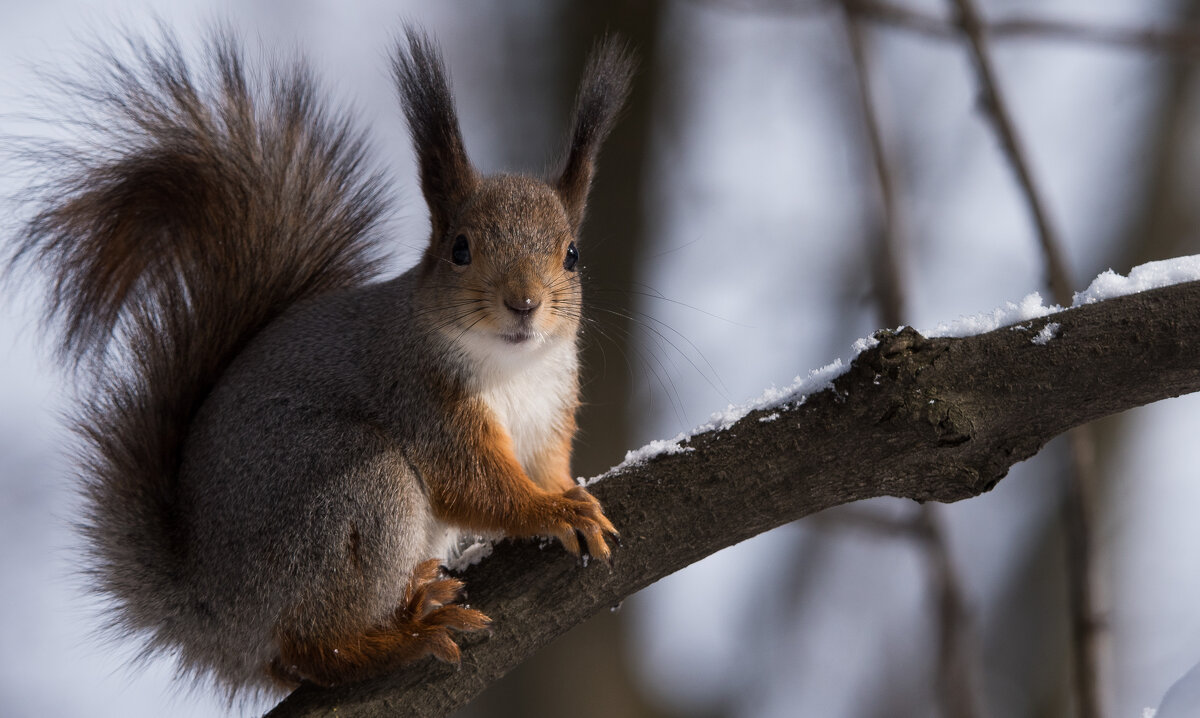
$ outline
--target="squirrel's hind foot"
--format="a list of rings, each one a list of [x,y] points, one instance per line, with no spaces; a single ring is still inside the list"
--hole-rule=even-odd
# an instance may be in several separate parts
[[[432,559],[417,565],[406,589],[404,599],[386,626],[370,629],[358,635],[341,636],[333,639],[317,637],[295,640],[283,635],[279,638],[280,656],[270,664],[268,671],[275,681],[293,685],[301,680],[327,686],[353,682],[379,675],[429,655],[445,662],[456,663],[460,661],[460,650],[450,631],[472,632],[486,629],[491,620],[481,611],[452,603],[461,596],[463,583],[457,579],[440,576],[438,560]]]
[[[395,630],[409,632],[412,639],[426,643],[426,650],[419,655],[432,655],[445,662],[456,663],[460,660],[460,649],[450,636],[448,631],[472,632],[486,629],[491,620],[480,611],[453,603],[462,597],[463,581],[440,576],[440,563],[436,558],[421,563],[415,569],[405,595],[405,601],[395,614],[394,624]]]

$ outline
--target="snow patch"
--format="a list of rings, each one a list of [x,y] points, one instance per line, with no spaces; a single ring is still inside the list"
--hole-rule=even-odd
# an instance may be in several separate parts
[[[726,430],[753,411],[802,404],[808,395],[831,387],[834,379],[846,371],[849,365],[839,359],[823,367],[813,370],[805,377],[797,376],[792,383],[783,388],[769,387],[758,398],[739,405],[729,405],[724,410],[713,413],[708,422],[688,432],[681,433],[669,440],[655,440],[640,448],[627,452],[625,459],[606,474],[645,462],[662,454],[673,454],[692,451],[692,447],[683,446],[684,442],[701,433]],[[770,421],[778,417],[777,411],[761,420]],[[594,483],[603,477],[596,477],[587,483]]]
[[[853,355],[856,356],[863,352],[873,348],[879,344],[879,340],[873,335],[868,337],[857,339],[852,345]],[[902,326],[896,329],[897,332],[904,327]]]
[[[1074,295],[1071,309],[1105,300],[1180,283],[1200,280],[1200,254],[1146,263],[1133,268],[1127,277],[1120,275],[1109,269],[1097,276],[1085,290]],[[977,335],[1010,325],[1016,330],[1029,329],[1019,324],[1065,310],[1057,305],[1044,305],[1039,293],[1033,292],[1017,303],[1010,302],[989,312],[963,317],[948,323],[939,323],[933,330],[920,332],[927,337],[963,337]]]
[[[494,549],[493,541],[476,535],[469,544],[457,547],[443,564],[450,572],[459,573],[464,571],[470,566],[478,563],[493,553]]]
[[[726,430],[752,411],[798,405],[809,395],[831,387],[834,379],[844,373],[857,355],[878,345],[880,341],[873,335],[856,340],[852,345],[853,353],[849,361],[837,360],[802,377],[797,376],[791,384],[782,388],[770,387],[758,398],[739,405],[729,405],[725,410],[714,413],[706,424],[667,440],[656,440],[627,453],[623,461],[604,475],[645,462],[660,455],[681,453],[694,450],[683,444],[700,433]],[[1200,280],[1200,254],[1147,263],[1133,268],[1126,278],[1109,270],[1096,277],[1087,289],[1074,295],[1072,308],[1104,300],[1179,283]],[[1029,322],[1064,310],[1058,305],[1045,305],[1040,294],[1034,291],[1016,303],[1010,302],[989,312],[962,317],[951,322],[939,323],[934,329],[920,332],[925,337],[964,337],[982,334],[1010,325],[1013,330],[1030,331]],[[1044,346],[1058,335],[1062,324],[1050,321],[1030,340],[1035,344]],[[778,418],[778,411],[759,419],[767,423]],[[600,480],[603,476],[581,481],[583,486]]]
[[[1008,302],[990,312],[961,317],[954,321],[940,323],[932,330],[919,332],[926,337],[965,337],[986,333],[1005,326],[1017,324],[1040,318],[1055,312],[1062,311],[1057,305],[1045,306],[1039,293],[1033,292],[1025,297],[1018,303]]]
[[[684,433],[680,433],[673,438],[666,440],[655,440],[637,449],[628,451],[623,461],[615,469],[643,463],[653,457],[666,454],[677,454],[692,451],[692,447],[685,447],[680,445],[691,436]]]
[[[1055,322],[1049,322],[1030,340],[1034,345],[1044,346],[1057,336],[1062,324]]]
[[[1112,298],[1191,281],[1200,280],[1200,254],[1146,263],[1133,268],[1127,276],[1121,276],[1110,269],[1097,276],[1085,291],[1074,294],[1072,307],[1077,307]]]

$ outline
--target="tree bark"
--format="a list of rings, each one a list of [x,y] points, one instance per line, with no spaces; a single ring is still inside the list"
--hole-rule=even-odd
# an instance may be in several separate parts
[[[494,619],[492,636],[465,640],[461,667],[425,661],[392,676],[330,691],[304,685],[273,710],[269,716],[439,716],[463,704],[542,645],[594,613],[618,605],[626,596],[716,551],[767,530],[833,506],[882,495],[948,502],[972,497],[991,489],[1015,463],[1033,455],[1051,438],[1085,422],[1154,401],[1200,390],[1200,282],[1191,282],[1100,302],[973,337],[926,339],[912,329],[878,334],[879,345],[859,355],[831,388],[778,408],[752,412],[728,429],[699,434],[685,443],[686,451],[611,471],[592,487],[624,539],[610,567],[595,563],[581,568],[553,544],[503,542],[491,557],[465,572],[471,603]],[[1043,346],[1031,338],[1050,321],[1061,325],[1056,337]],[[747,610],[753,610],[755,587],[747,585]]]

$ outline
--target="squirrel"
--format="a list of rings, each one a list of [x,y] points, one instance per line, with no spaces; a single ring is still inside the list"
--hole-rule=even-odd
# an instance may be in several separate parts
[[[431,234],[417,265],[390,279],[379,278],[385,194],[383,174],[367,170],[368,143],[347,116],[330,110],[303,60],[273,61],[266,72],[254,72],[229,31],[212,33],[199,64],[191,64],[169,29],[156,40],[131,40],[132,60],[105,52],[89,81],[64,85],[92,114],[79,123],[96,136],[53,154],[55,178],[37,188],[33,213],[20,234],[9,267],[29,263],[50,275],[47,317],[62,326],[57,356],[90,379],[73,421],[81,440],[82,529],[91,584],[112,606],[111,625],[120,634],[142,637],[146,654],[173,654],[182,675],[227,689],[275,692],[306,681],[327,687],[377,676],[428,655],[453,663],[461,657],[454,633],[487,630],[489,617],[459,603],[463,584],[439,568],[458,535],[555,536],[570,553],[608,560],[618,534],[597,500],[571,478],[570,460],[579,388],[578,337],[581,307],[579,235],[598,152],[630,90],[632,53],[614,37],[597,43],[583,73],[562,168],[548,180],[512,174],[481,175],[468,160],[441,50],[424,31],[407,24],[391,62],[431,219]]]

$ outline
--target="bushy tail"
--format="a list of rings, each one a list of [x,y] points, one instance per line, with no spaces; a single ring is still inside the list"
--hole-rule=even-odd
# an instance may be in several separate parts
[[[83,522],[96,588],[114,602],[113,627],[124,632],[148,632],[150,650],[170,645],[170,626],[180,607],[181,548],[174,518],[176,477],[188,424],[224,369],[254,334],[291,304],[323,292],[363,282],[375,271],[375,230],[384,208],[380,177],[364,169],[364,142],[345,118],[330,114],[318,96],[311,75],[301,63],[274,66],[261,76],[248,72],[236,42],[220,31],[209,40],[203,65],[188,66],[177,40],[165,29],[157,42],[129,40],[128,61],[106,50],[86,79],[61,82],[73,104],[89,113],[64,124],[86,130],[79,144],[42,153],[58,174],[34,191],[36,213],[20,237],[12,266],[38,265],[51,278],[47,317],[62,326],[60,353],[72,365],[93,377],[92,389],[78,416],[87,511]]]

